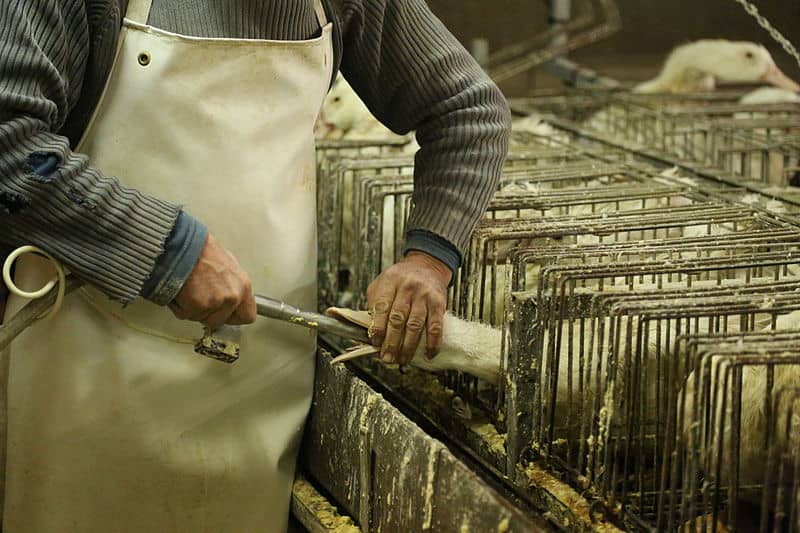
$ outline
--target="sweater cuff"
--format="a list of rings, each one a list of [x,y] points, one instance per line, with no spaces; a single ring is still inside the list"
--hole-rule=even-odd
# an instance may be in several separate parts
[[[407,233],[406,243],[403,249],[403,256],[412,250],[424,252],[441,261],[447,265],[452,271],[451,285],[455,279],[457,271],[461,263],[461,255],[457,248],[450,242],[436,234],[422,230],[412,230]]]
[[[167,305],[173,301],[183,286],[197,262],[203,250],[208,234],[207,228],[199,221],[182,211],[179,215],[173,228],[164,245],[164,251],[157,261],[154,268],[142,289],[141,296],[159,305]]]

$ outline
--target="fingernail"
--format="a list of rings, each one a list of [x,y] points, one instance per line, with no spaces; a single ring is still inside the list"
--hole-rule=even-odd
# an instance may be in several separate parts
[[[393,363],[393,357],[391,353],[387,352],[386,352],[382,355],[382,359],[384,363],[389,363],[389,364]]]

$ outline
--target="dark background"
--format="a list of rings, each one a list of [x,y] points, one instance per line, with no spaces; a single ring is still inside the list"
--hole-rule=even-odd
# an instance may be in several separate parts
[[[596,70],[624,80],[642,80],[654,75],[669,50],[680,43],[701,38],[720,38],[756,41],[766,46],[784,72],[795,80],[800,79],[800,68],[734,0],[616,0],[622,21],[622,29],[611,37],[575,52],[570,57]],[[490,50],[495,50],[541,31],[547,27],[546,0],[427,0],[432,9],[454,34],[468,47],[471,39],[477,37],[489,38]],[[752,0],[764,16],[798,47],[800,47],[800,0]],[[509,95],[518,95],[539,88],[554,87],[555,80],[538,72],[530,76],[522,75],[501,86]],[[573,10],[579,9],[585,0],[573,0]]]

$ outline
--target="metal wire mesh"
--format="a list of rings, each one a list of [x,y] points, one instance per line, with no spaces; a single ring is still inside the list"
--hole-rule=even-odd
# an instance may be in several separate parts
[[[473,235],[451,292],[451,310],[463,318],[485,322],[502,331],[497,386],[454,371],[439,376],[439,382],[462,404],[448,416],[464,420],[464,403],[471,420],[487,421],[504,434],[503,459],[490,458],[514,489],[524,493],[529,484],[525,466],[541,459],[634,529],[661,531],[687,527],[735,527],[753,514],[735,511],[758,491],[756,521],[761,529],[797,524],[796,448],[778,390],[800,372],[789,341],[797,339],[800,322],[800,225],[764,196],[712,182],[707,174],[670,170],[634,151],[561,130],[554,137],[517,133],[496,194]],[[345,268],[351,273],[351,306],[363,308],[366,285],[399,256],[407,215],[413,204],[412,159],[383,152],[379,157],[327,154],[321,167],[320,205],[326,205],[325,228],[320,227],[322,278]],[[622,102],[639,137],[656,127],[659,137],[678,139],[680,127],[692,130],[666,149],[688,158],[699,145],[714,147],[714,164],[754,168],[749,134],[793,146],[792,126],[778,132],[777,119],[746,132],[737,127],[723,144],[727,116],[730,99],[666,99],[670,113],[608,94],[608,102]],[[753,458],[739,454],[753,431],[735,410],[757,405],[762,408],[768,441],[759,433],[760,459],[764,476],[756,480],[744,470]],[[780,171],[771,168],[772,143],[759,164],[767,180],[791,167],[793,160],[784,158]],[[744,385],[754,368],[769,377],[751,400]],[[324,297],[339,301],[344,291],[329,280]],[[713,360],[729,373],[709,378],[705,368]],[[709,118],[700,120],[686,110],[701,106]],[[589,118],[597,109],[574,113]],[[563,99],[551,105],[569,108]]]
[[[673,453],[675,459],[667,463],[657,506],[657,519],[661,528],[692,521],[698,515],[708,517],[711,523],[722,523],[738,530],[796,530],[796,521],[792,516],[797,489],[791,458],[798,448],[796,415],[783,396],[796,384],[800,360],[798,329],[780,329],[732,335],[692,335],[683,340],[687,347],[686,367],[678,381],[682,387],[673,391],[676,409],[668,427],[665,451]],[[798,322],[797,299],[777,298],[773,309],[786,314],[777,319],[796,327]]]
[[[726,172],[745,180],[781,186],[790,184],[797,174],[800,151],[797,134],[800,129],[800,103],[748,104],[739,103],[742,92],[677,95],[649,95],[609,92],[590,96],[578,94],[571,97],[514,100],[511,105],[519,112],[549,112],[580,124],[589,130],[608,135],[633,147],[644,147],[682,161],[695,163]]]

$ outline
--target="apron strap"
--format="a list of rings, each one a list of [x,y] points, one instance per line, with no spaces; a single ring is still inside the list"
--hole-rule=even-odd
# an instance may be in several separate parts
[[[152,2],[152,0],[129,0],[125,17],[130,20],[139,24],[146,25],[148,20]]]
[[[327,24],[328,20],[325,12],[321,0],[314,0],[314,8],[320,28],[324,28]]]

